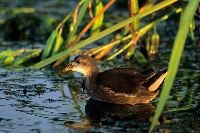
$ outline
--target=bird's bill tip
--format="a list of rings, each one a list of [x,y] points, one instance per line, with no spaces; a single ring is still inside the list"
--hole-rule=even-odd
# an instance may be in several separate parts
[[[71,65],[67,66],[63,71],[63,72],[67,72],[72,70],[73,68],[73,66]]]

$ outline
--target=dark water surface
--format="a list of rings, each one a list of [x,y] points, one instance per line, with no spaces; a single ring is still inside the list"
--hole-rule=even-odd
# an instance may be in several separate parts
[[[26,70],[22,71],[6,68],[0,68],[0,132],[10,133],[8,132],[18,133],[25,132],[44,133],[48,132],[51,133],[98,132],[110,132],[114,133],[133,132],[147,132],[149,128],[159,97],[148,104],[142,104],[134,106],[128,105],[116,105],[95,101],[89,98],[83,91],[81,87],[83,76],[78,73],[74,73],[76,78],[73,77],[72,73],[61,76],[56,73],[59,73],[50,67],[46,67],[39,70]],[[198,59],[195,58],[195,48],[192,41],[188,40],[185,47],[178,73],[163,113],[158,122],[155,132],[181,132],[199,132],[200,128],[200,110],[199,106],[200,94],[200,81],[199,77],[191,78],[194,74],[199,74],[199,64]],[[159,24],[158,31],[161,36],[161,42],[159,52],[159,54],[152,59],[149,66],[153,67],[156,70],[167,68],[168,61],[170,56],[172,46],[178,25],[169,21],[167,34],[164,30],[165,23]],[[34,7],[38,10],[45,10],[49,16],[60,17],[64,14],[69,11],[69,7],[75,7],[75,2],[62,0],[58,3],[54,1],[37,1],[33,2],[21,1],[9,1],[5,0],[1,6],[4,8],[13,8],[23,6],[30,7]],[[18,49],[21,47],[33,48],[42,48],[45,42],[18,42],[19,45],[11,45],[16,42],[7,42],[2,39],[1,47],[1,51],[11,48]],[[136,63],[131,60],[125,62],[120,59],[115,59],[114,61],[100,62],[98,64],[102,70],[115,67],[139,67]],[[55,9],[59,15],[55,15]],[[1,14],[1,18],[6,17]],[[198,38],[194,38],[196,43]]]
[[[56,81],[53,72],[47,70],[43,71],[35,71],[15,72],[7,70],[1,69],[1,73],[0,94],[0,104],[1,102],[0,109],[0,131],[11,132],[31,132],[29,131],[38,132],[50,132],[48,131],[54,132],[61,131],[65,132],[68,131],[63,125],[63,120],[70,119],[69,112],[78,116],[78,112],[73,108],[73,104],[70,103],[70,96],[62,97],[59,92],[60,86],[63,83],[63,87],[67,88],[66,84],[64,84],[63,81]]]

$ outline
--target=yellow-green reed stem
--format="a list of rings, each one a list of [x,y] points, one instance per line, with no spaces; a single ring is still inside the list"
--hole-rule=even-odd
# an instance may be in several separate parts
[[[58,29],[71,17],[73,12],[70,12],[63,20],[56,28],[56,30],[60,30]]]
[[[34,51],[29,53],[25,56],[19,58],[14,61],[14,65],[17,66],[22,64],[28,61],[29,60],[39,56],[41,54],[42,50],[36,50]]]
[[[174,9],[170,12],[158,19],[145,26],[138,31],[137,30],[136,34],[140,33],[140,36],[142,36],[149,30],[159,23],[169,18],[169,16],[174,15],[172,14],[180,13],[182,10],[182,8],[176,8],[178,9]],[[120,43],[131,39],[132,35],[128,34],[130,35],[128,35],[124,37],[122,37],[118,39],[117,40],[105,45],[98,49],[93,51],[93,52],[89,54],[92,55],[93,55],[111,46],[112,46],[116,45]]]
[[[177,78],[177,79],[182,80],[191,79],[195,78],[200,77],[200,73],[195,73],[191,75],[185,75],[182,77]]]
[[[113,52],[113,54],[110,54],[112,55],[108,57],[107,60],[111,60],[112,59],[121,53],[125,50],[134,43],[133,42],[132,39],[130,42],[116,50],[116,51]]]
[[[101,32],[82,41],[78,43],[73,47],[69,48],[68,49],[53,56],[40,62],[36,64],[31,67],[33,69],[38,69],[44,67],[44,66],[53,62],[63,56],[65,56],[76,50],[88,45],[97,40],[121,28],[134,21],[138,19],[140,19],[152,13],[164,8],[165,7],[172,4],[173,3],[179,1],[177,0],[166,0],[154,6],[150,9],[142,13],[138,14],[133,17],[131,17],[113,26],[112,26]]]
[[[77,21],[72,32],[70,34],[67,40],[67,43],[70,44],[78,28],[78,26],[79,26],[82,19],[85,14],[87,8],[89,4],[90,0],[85,0],[83,5],[82,6],[82,7],[79,12],[77,19]]]
[[[57,27],[56,30],[58,30],[63,24],[64,23],[72,16],[73,12],[72,10],[63,20]],[[82,5],[84,1],[82,0],[83,1],[79,2],[79,5]]]
[[[36,11],[36,9],[34,8],[17,8],[11,9],[5,8],[0,10],[0,14],[4,14],[10,12],[11,10],[13,14],[27,13],[35,13]]]
[[[158,19],[152,22],[141,29],[139,31],[142,37],[144,34],[146,34],[146,32],[156,25],[163,21],[168,19],[171,15],[179,13],[182,11],[182,8],[176,8],[174,9],[170,12]]]
[[[128,36],[121,38],[117,39],[117,40],[105,45],[101,47],[96,50],[95,50],[91,53],[89,54],[92,55],[93,55],[105,49],[118,44],[122,42],[130,39],[131,37],[131,35],[128,35]]]
[[[133,3],[134,9],[134,14],[137,14],[139,10],[138,0],[134,0],[134,5]],[[138,18],[137,20],[133,22],[133,27],[134,31],[137,31],[139,27],[140,21]]]
[[[104,13],[102,13],[96,20],[93,24],[90,30],[90,34],[91,36],[95,34],[100,32],[101,28],[101,27],[103,24],[104,17]],[[100,0],[95,0],[96,5],[95,8],[95,17],[104,7],[103,6],[103,2]]]
[[[175,78],[178,68],[183,51],[186,39],[188,35],[189,31],[189,26],[191,23],[198,5],[199,1],[197,0],[190,0],[187,6],[184,11],[183,15],[180,22],[180,26],[176,35],[173,48],[169,63],[168,68],[168,74],[165,80],[162,91],[160,95],[160,99],[157,106],[155,115],[149,130],[149,133],[151,133],[153,130],[159,117],[162,112],[169,94]]]

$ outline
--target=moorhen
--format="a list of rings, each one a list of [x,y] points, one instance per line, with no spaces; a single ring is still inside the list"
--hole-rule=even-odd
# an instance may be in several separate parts
[[[86,78],[86,91],[88,95],[92,98],[96,100],[110,103],[121,104],[129,104],[134,105],[140,103],[147,103],[156,97],[159,92],[159,88],[164,80],[167,74],[166,70],[157,73],[156,74],[152,68],[148,69],[147,70],[142,72],[142,71],[132,68],[116,68],[107,70],[103,72],[99,72],[99,70],[92,57],[91,57],[87,55],[80,55],[76,57],[75,57],[71,64],[62,71],[66,72],[71,70],[74,71],[78,72],[83,73]]]

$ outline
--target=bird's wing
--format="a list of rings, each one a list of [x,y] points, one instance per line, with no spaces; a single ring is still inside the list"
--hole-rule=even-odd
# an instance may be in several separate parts
[[[137,95],[140,91],[141,90],[147,90],[141,84],[147,80],[144,76],[140,71],[136,71],[135,69],[128,69],[122,68],[120,69],[113,69],[105,71],[99,74],[98,78],[97,79],[97,83],[102,86],[108,88],[117,93],[124,93],[128,94]]]

